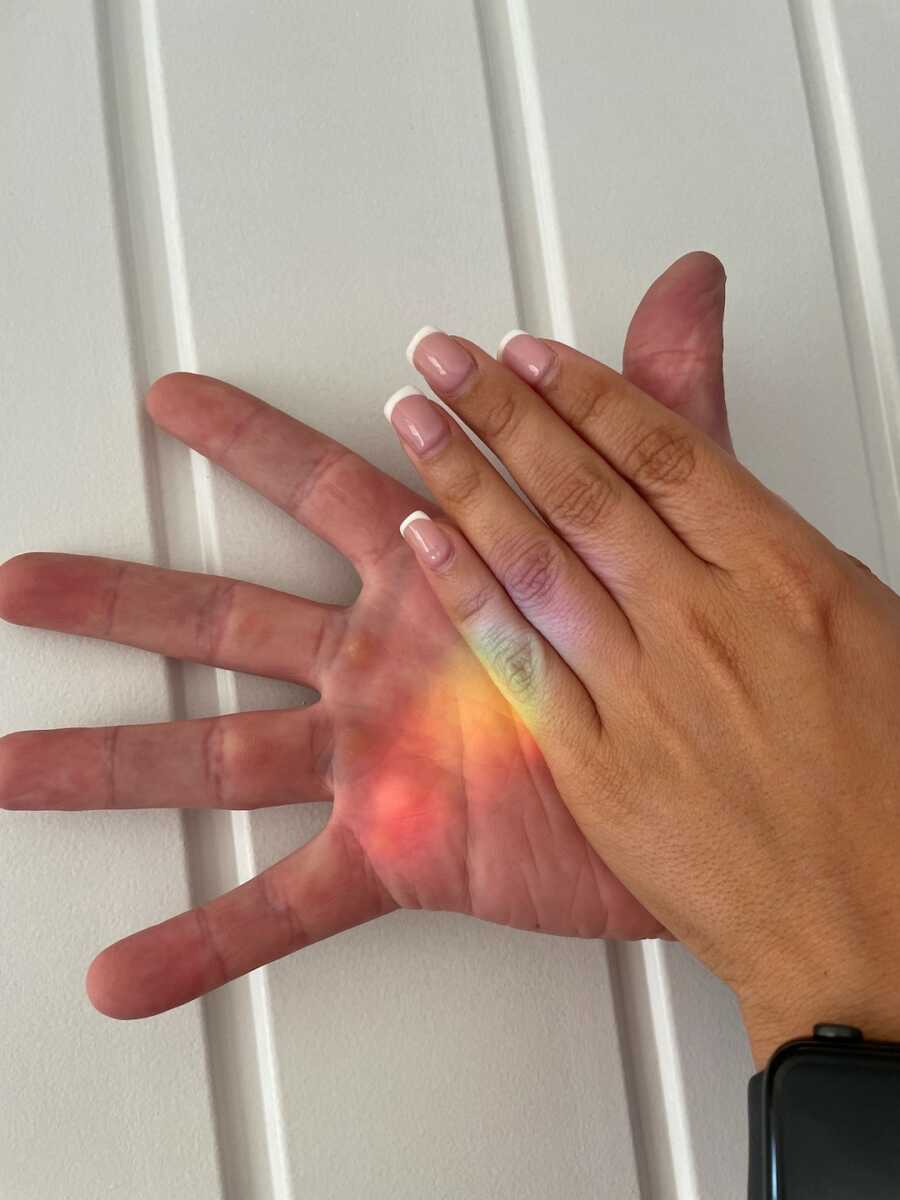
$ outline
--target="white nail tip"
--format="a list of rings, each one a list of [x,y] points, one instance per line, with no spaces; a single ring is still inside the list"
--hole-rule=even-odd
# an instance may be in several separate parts
[[[519,336],[529,336],[524,330],[518,329],[513,329],[506,334],[500,341],[497,352],[497,357],[501,358],[506,347],[510,341]]]
[[[424,512],[420,510],[416,510],[407,516],[402,522],[399,528],[401,536],[404,535],[406,529],[411,522],[418,519],[431,520],[431,518]]]
[[[383,411],[385,417],[389,422],[394,408],[399,401],[407,396],[414,395],[421,395],[421,391],[409,386],[404,386],[393,393],[384,404]]]
[[[412,367],[414,366],[413,359],[413,355],[419,343],[428,335],[439,332],[434,326],[426,325],[419,329],[410,341],[406,349],[406,357]]]

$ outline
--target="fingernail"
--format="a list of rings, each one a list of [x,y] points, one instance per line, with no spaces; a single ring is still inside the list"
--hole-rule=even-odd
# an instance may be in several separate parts
[[[406,351],[408,360],[428,381],[436,390],[450,394],[456,391],[475,368],[474,360],[460,344],[446,334],[430,326],[425,326],[412,337]]]
[[[437,447],[449,434],[449,424],[438,406],[411,387],[403,387],[391,395],[384,406],[384,414],[404,442],[417,454],[422,454]]]
[[[400,533],[415,552],[416,556],[429,567],[439,567],[448,560],[452,552],[452,544],[446,532],[425,513],[417,510],[407,516],[400,526]]]
[[[522,330],[512,330],[504,336],[499,345],[498,354],[500,361],[529,383],[537,383],[545,377],[557,359],[554,352],[543,342]]]

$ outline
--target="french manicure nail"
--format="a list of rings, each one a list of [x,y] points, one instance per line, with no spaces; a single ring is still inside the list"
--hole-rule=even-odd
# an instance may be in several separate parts
[[[403,387],[391,395],[384,406],[384,414],[404,442],[418,455],[436,448],[449,434],[449,425],[440,408],[412,387]]]
[[[546,376],[556,360],[554,352],[543,342],[522,330],[512,330],[504,336],[499,345],[498,354],[500,361],[529,383],[538,383]]]
[[[443,332],[426,325],[415,334],[408,345],[406,354],[409,361],[428,381],[437,391],[450,394],[458,390],[475,367],[474,360],[460,344]]]
[[[425,513],[417,510],[407,516],[400,526],[400,533],[415,552],[418,558],[430,567],[438,567],[448,560],[452,551],[452,544],[446,532]]]

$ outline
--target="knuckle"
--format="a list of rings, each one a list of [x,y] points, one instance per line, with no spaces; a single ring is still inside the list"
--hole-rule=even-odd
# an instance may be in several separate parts
[[[462,465],[440,486],[440,498],[444,506],[458,511],[467,509],[476,501],[481,491],[482,483],[482,474],[474,465]]]
[[[546,603],[556,591],[562,569],[562,554],[552,540],[546,537],[536,537],[530,534],[515,540],[498,554],[498,574],[511,599],[520,607]]]
[[[315,497],[321,501],[324,497],[337,502],[345,501],[348,494],[352,494],[359,468],[359,457],[343,446],[338,445],[322,454],[311,470],[301,473],[283,504],[284,509],[298,520],[306,519],[310,504]],[[232,453],[242,439],[246,440],[250,435],[251,426],[248,421],[229,448]]]
[[[777,556],[774,571],[767,582],[769,592],[781,615],[797,632],[823,642],[830,647],[835,641],[837,612],[846,580],[836,563],[832,563],[813,552],[781,545],[776,552]]]
[[[651,800],[635,766],[624,752],[616,748],[612,738],[601,732],[599,744],[596,732],[593,732],[578,755],[582,778],[590,781],[583,798],[575,799],[573,810],[580,823],[584,820],[589,828],[601,829],[608,824],[611,813],[615,813],[617,821],[626,825],[633,821],[639,823],[646,820],[651,809]]]
[[[483,411],[481,422],[484,440],[489,443],[512,437],[518,428],[523,414],[523,405],[511,390],[502,390],[491,405]]]
[[[696,454],[692,435],[661,427],[656,427],[643,434],[627,455],[625,461],[625,472],[637,485],[650,488],[659,486],[676,487],[686,484],[694,473],[696,466]]]
[[[278,884],[275,872],[270,869],[261,872],[257,878],[261,897],[264,905],[272,916],[282,921],[287,931],[291,946],[295,949],[308,945],[312,939],[297,910],[290,895]]]
[[[225,780],[235,777],[239,779],[248,768],[252,771],[252,763],[247,763],[246,758],[252,756],[252,750],[240,733],[241,723],[227,717],[216,720],[212,718],[203,743],[203,765],[208,799],[213,806],[219,808],[229,807],[225,794]]]
[[[455,598],[452,602],[454,619],[463,626],[470,624],[486,610],[496,593],[496,584],[488,583],[479,586]]]
[[[241,792],[258,777],[271,760],[271,747],[248,722],[237,719],[231,714],[214,720],[207,744],[207,774],[215,783],[221,802],[224,780],[235,781],[236,791]]]
[[[222,579],[214,582],[198,608],[196,618],[195,639],[205,656],[214,659],[220,655],[228,639],[231,622],[236,613],[237,602],[240,594],[238,582],[232,580]]]
[[[487,649],[491,668],[508,694],[519,701],[524,700],[535,692],[540,674],[541,660],[540,648],[536,637],[531,633],[515,631],[505,631],[488,636]]]
[[[574,428],[581,429],[595,424],[603,418],[613,389],[603,385],[602,381],[584,382],[571,386],[567,399],[567,419]]]
[[[857,583],[864,581],[868,584],[874,584],[881,588],[885,586],[879,576],[864,562],[852,554],[841,551],[841,561],[846,567],[847,575]]]
[[[690,603],[683,612],[689,646],[707,666],[712,668],[717,677],[739,685],[743,690],[747,690],[747,680],[739,645],[732,628],[727,627],[733,623],[724,619],[721,610],[714,616],[708,607]]]
[[[545,493],[552,498],[546,506],[547,513],[552,523],[567,532],[580,533],[590,531],[608,516],[621,494],[607,475],[586,464],[580,464],[560,475]]]

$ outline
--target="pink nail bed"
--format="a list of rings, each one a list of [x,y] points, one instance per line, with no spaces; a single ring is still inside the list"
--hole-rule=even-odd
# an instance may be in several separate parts
[[[450,394],[458,390],[475,367],[474,360],[460,344],[446,334],[429,326],[425,326],[414,336],[407,350],[407,356],[412,365],[420,372],[437,391]]]
[[[452,551],[452,545],[445,531],[422,511],[415,511],[407,516],[401,524],[400,529],[401,534],[410,545],[418,557],[429,566],[438,567],[447,561]]]
[[[538,383],[546,376],[556,359],[555,354],[545,343],[521,330],[512,330],[502,339],[498,351],[500,361],[529,383]]]
[[[394,393],[385,404],[384,413],[402,440],[417,454],[425,453],[437,447],[449,434],[449,425],[439,407],[413,388],[405,387]]]

